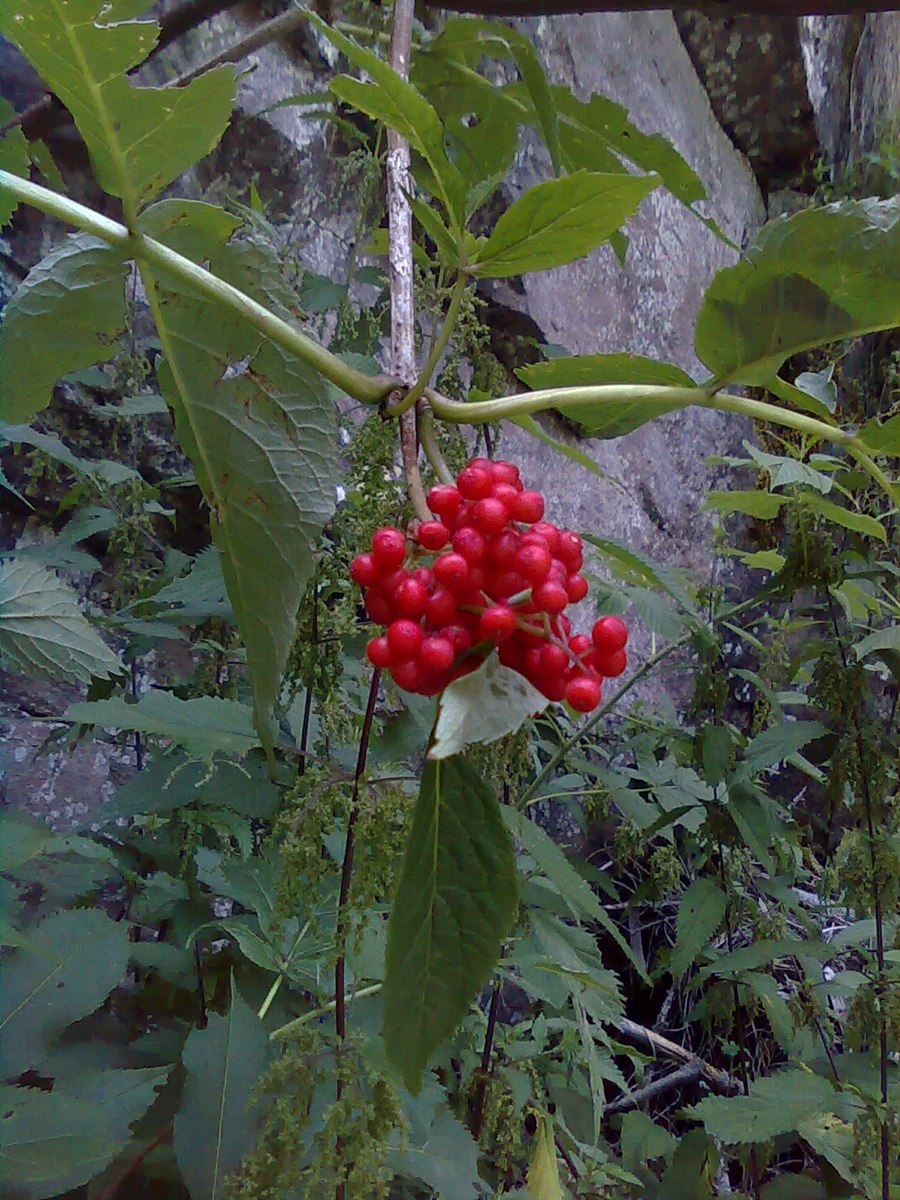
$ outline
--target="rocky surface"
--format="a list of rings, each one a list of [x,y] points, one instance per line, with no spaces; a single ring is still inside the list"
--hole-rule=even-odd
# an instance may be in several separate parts
[[[876,142],[886,114],[897,109],[898,14],[867,16],[856,47],[852,28],[840,17],[800,31],[777,21],[764,29],[678,27],[669,13],[655,12],[537,19],[519,23],[530,32],[553,79],[571,84],[582,98],[597,90],[624,104],[640,129],[665,134],[697,171],[710,194],[706,211],[735,243],[744,245],[766,216],[758,176],[767,187],[774,171],[805,170],[811,155],[859,152]],[[569,267],[492,287],[495,320],[514,312],[539,336],[577,353],[625,350],[667,359],[698,374],[691,335],[703,288],[716,271],[734,261],[737,254],[671,197],[659,191],[646,201],[628,229],[629,247],[624,269],[607,248]],[[599,478],[557,456],[516,428],[505,432],[504,448],[546,492],[558,521],[598,529],[663,562],[681,564],[703,579],[712,569],[707,526],[700,516],[706,491],[722,482],[703,462],[707,455],[732,451],[750,431],[738,420],[699,410],[656,422],[620,440],[583,445],[607,476]],[[232,195],[246,196],[251,180],[302,263],[325,275],[342,269],[355,236],[354,197],[335,203],[342,173],[341,146],[321,123],[305,119],[301,108],[270,109],[279,99],[323,88],[328,69],[326,48],[298,34],[288,44],[264,47],[246,58],[234,126],[193,177],[196,194],[227,187]],[[62,712],[69,697],[53,686],[6,683],[0,712],[7,749],[7,797],[64,824],[79,814],[81,804],[106,795],[123,766],[122,751],[89,744],[68,753],[47,739],[54,729],[43,717]],[[153,64],[155,77],[171,78],[232,42],[243,27],[240,9],[197,30]],[[41,252],[46,226],[23,213],[7,247],[12,262],[30,265]],[[546,162],[534,143],[524,143],[507,199],[546,175]],[[575,440],[559,421],[547,419],[557,436]],[[635,649],[639,657],[647,645],[639,635]]]

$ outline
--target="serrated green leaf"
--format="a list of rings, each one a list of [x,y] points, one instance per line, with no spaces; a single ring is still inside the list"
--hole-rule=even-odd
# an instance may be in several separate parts
[[[52,1092],[28,1088],[3,1087],[0,1126],[3,1148],[0,1154],[4,1183],[12,1190],[36,1200],[61,1195],[85,1183],[103,1170],[128,1143],[131,1124],[143,1115],[156,1098],[155,1089],[165,1082],[169,1067],[153,1067],[141,1069],[93,1071],[71,1080],[56,1081]]]
[[[873,420],[864,425],[857,436],[869,451],[877,456],[900,456],[900,414],[896,414],[883,423]]]
[[[72,910],[54,914],[29,931],[29,943],[5,960],[0,975],[0,1028],[4,1049],[4,1075],[9,1078],[40,1065],[54,1039],[69,1025],[94,1011],[121,980],[127,966],[129,946],[127,922],[115,923],[98,910]]]
[[[730,1097],[708,1097],[686,1111],[703,1123],[709,1136],[730,1145],[758,1143],[795,1130],[801,1124],[830,1109],[835,1097],[834,1089],[828,1081],[805,1070],[793,1069],[776,1072],[751,1084],[749,1095]]]
[[[622,1118],[621,1135],[621,1148],[623,1165],[631,1171],[655,1159],[669,1160],[678,1143],[671,1133],[656,1124],[645,1114],[639,1111],[632,1111],[624,1114]]]
[[[680,978],[690,967],[700,952],[715,935],[720,926],[727,907],[727,898],[719,886],[711,879],[701,876],[694,881],[683,894],[680,900],[676,922],[676,944],[671,957],[670,966],[674,978]]]
[[[174,1151],[180,1170],[193,1200],[222,1200],[226,1194],[227,1176],[236,1169],[255,1143],[261,1113],[250,1109],[251,1094],[266,1067],[269,1056],[268,1038],[258,1017],[232,984],[232,1000],[228,1015],[211,1014],[206,1027],[194,1029],[187,1038],[182,1057],[186,1077],[181,1103],[174,1125]]]
[[[0,656],[12,668],[40,678],[87,682],[94,678],[110,678],[123,673],[124,667],[89,624],[78,606],[76,592],[36,561],[18,557],[0,562]]]
[[[128,269],[120,253],[87,234],[70,235],[29,272],[5,309],[0,331],[0,420],[11,423],[25,422],[50,403],[53,387],[60,378],[74,370],[110,360],[116,352],[118,339],[126,330],[125,281]]]
[[[564,1200],[564,1195],[560,1181],[552,1118],[542,1113],[537,1113],[537,1125],[527,1172],[527,1191],[532,1200]]]
[[[827,731],[823,725],[814,721],[789,721],[785,720],[758,734],[749,742],[744,752],[744,765],[751,774],[773,766],[794,754],[812,741],[825,735]]]
[[[693,380],[680,368],[651,359],[629,354],[600,354],[560,358],[519,369],[515,372],[532,390],[595,386],[609,383],[691,388],[695,386]],[[628,400],[609,399],[575,406],[555,405],[556,409],[579,426],[589,436],[604,438],[618,437],[661,415],[686,407],[689,401],[674,402],[660,399]]]
[[[511,840],[504,826],[495,797],[477,773],[461,759],[426,762],[388,929],[384,999],[384,1033],[386,1053],[402,1074],[409,1090],[416,1094],[429,1057],[460,1022],[499,958],[502,942],[512,922],[517,902],[516,870]]]
[[[593,474],[603,478],[609,478],[608,474],[587,455],[582,452],[578,447],[555,438],[532,416],[526,414],[509,418],[510,422],[515,424],[558,454],[581,466]]]
[[[584,539],[599,551],[604,562],[616,579],[632,587],[661,592],[669,596],[682,608],[689,612],[695,609],[684,582],[677,571],[653,562],[615,539],[601,537],[585,532]]]
[[[900,625],[895,625],[884,629],[875,631],[853,645],[852,649],[857,661],[881,651],[890,650],[900,652]]]
[[[897,286],[897,265],[900,260],[900,199],[887,200],[846,201],[782,217],[765,226],[741,262],[718,273],[708,287],[696,323],[695,348],[698,357],[710,368],[718,382],[765,386],[787,358],[799,352],[832,341],[900,325],[900,290]]]
[[[770,963],[779,958],[794,958],[815,963],[827,961],[834,953],[820,942],[810,939],[803,940],[786,938],[775,940],[761,940],[751,945],[742,947],[725,954],[701,969],[697,977],[701,980],[714,976],[726,978],[740,978],[743,972],[755,970]]]
[[[726,514],[737,512],[760,519],[769,520],[777,516],[786,501],[785,496],[778,496],[766,491],[754,490],[714,491],[709,492],[704,506]]]
[[[99,0],[5,0],[0,17],[0,30],[23,53],[70,112],[88,148],[101,187],[122,199],[133,215],[141,206],[214,148],[228,124],[235,95],[235,71],[231,65],[213,69],[183,87],[134,87],[125,74],[143,60],[157,41],[158,25],[121,18],[121,5],[102,4]]]
[[[27,814],[13,810],[0,811],[0,873],[7,872],[42,853],[45,847],[54,840],[56,835],[45,823]]]
[[[803,497],[803,503],[826,521],[887,543],[887,534],[881,521],[869,515],[852,511],[812,493],[806,493]]]
[[[549,702],[521,674],[505,666],[492,653],[477,670],[451,683],[441,694],[437,719],[428,756],[431,760],[446,759],[461,752],[469,745],[489,743],[517,730],[531,717],[543,712]]]
[[[173,740],[198,758],[210,759],[216,753],[244,754],[261,743],[253,729],[251,709],[239,702],[208,696],[184,700],[167,691],[156,689],[145,694],[134,704],[121,697],[98,701],[78,702],[69,706],[64,716],[66,720],[109,728],[137,731]]]
[[[462,218],[463,185],[458,172],[448,159],[443,141],[443,130],[437,112],[413,84],[400,78],[388,63],[323,21],[313,13],[308,18],[324,37],[343,53],[352,64],[367,74],[371,82],[365,83],[347,76],[339,76],[331,80],[330,86],[334,94],[356,108],[400,133],[414,150],[425,159],[440,187],[440,198],[444,200],[450,214],[458,220]]]
[[[403,1151],[394,1151],[391,1155],[391,1164],[395,1171],[415,1177],[423,1182],[444,1200],[473,1200],[482,1193],[482,1184],[478,1171],[479,1148],[469,1132],[445,1105],[438,1109],[423,1145],[408,1144]]]
[[[712,1194],[712,1188],[716,1179],[719,1157],[715,1144],[702,1130],[692,1129],[682,1136],[675,1149],[672,1160],[663,1179],[661,1195],[682,1200],[707,1200]]]
[[[331,386],[303,362],[292,359],[224,308],[193,295],[169,291],[163,278],[157,315],[165,360],[157,367],[162,389],[173,408],[179,441],[194,466],[198,483],[209,506],[212,539],[221,554],[221,565],[234,615],[246,647],[254,698],[255,724],[265,747],[271,745],[271,720],[289,650],[295,636],[297,610],[315,565],[314,554],[322,528],[335,509],[338,474],[336,419]],[[194,257],[208,259],[211,271],[230,282],[238,278],[255,297],[269,304],[271,289],[256,246],[249,261],[240,243],[222,242],[228,228],[215,209],[174,200],[157,205],[142,215],[142,229],[166,242],[170,233],[190,245]]]
[[[0,169],[24,178],[28,178],[30,167],[29,144],[21,127],[17,125],[0,138]],[[18,200],[0,190],[0,228],[11,219],[18,205]],[[0,126],[5,125],[16,116],[15,109],[8,101],[0,96]]]
[[[537,184],[524,193],[499,219],[487,241],[479,246],[472,258],[471,272],[475,277],[500,278],[560,266],[585,256],[604,242],[636,211],[640,203],[659,183],[658,177],[617,175],[581,171],[571,175]]]

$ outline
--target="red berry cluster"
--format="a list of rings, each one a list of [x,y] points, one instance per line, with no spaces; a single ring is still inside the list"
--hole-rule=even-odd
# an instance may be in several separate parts
[[[626,667],[627,628],[616,616],[598,619],[590,636],[573,634],[564,609],[587,596],[588,584],[580,573],[584,553],[580,536],[543,520],[544,500],[539,492],[524,489],[516,465],[479,458],[469,463],[458,475],[456,485],[438,485],[428,493],[427,504],[435,520],[412,523],[408,534],[388,526],[374,533],[370,550],[352,561],[350,575],[364,591],[368,616],[387,630],[367,643],[367,656],[374,666],[388,669],[399,688],[424,695],[434,695],[455,679],[476,669],[496,646],[500,661],[520,673],[551,701],[566,700],[576,711],[589,712],[600,703],[602,678],[619,676]]]

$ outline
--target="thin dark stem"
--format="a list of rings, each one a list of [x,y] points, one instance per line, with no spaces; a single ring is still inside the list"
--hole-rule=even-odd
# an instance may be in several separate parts
[[[487,1082],[490,1072],[491,1058],[499,1008],[501,989],[500,981],[496,980],[493,987],[482,1054],[480,1072],[473,1106],[472,1125],[472,1136],[477,1141],[480,1135],[483,1121]]]
[[[875,990],[879,998],[879,1053],[880,1099],[886,1114],[889,1096],[888,1078],[887,981],[884,936],[884,921],[882,897],[875,851],[875,830],[872,798],[866,763],[862,727],[858,707],[854,702],[851,711],[860,770],[860,780],[863,798],[872,873],[872,898],[875,927],[877,977]],[[880,1124],[881,1192],[882,1200],[890,1200],[890,1133],[886,1115]],[[832,624],[844,671],[849,671],[849,662],[838,622],[833,599],[829,591],[827,599]]]
[[[144,770],[144,762],[141,735],[140,731],[135,731],[135,738],[134,742],[135,752],[135,763],[137,772]],[[138,694],[137,671],[136,660],[132,660],[130,667],[130,685],[132,696],[137,699]]]
[[[300,761],[297,775],[301,776],[305,773],[314,689],[312,676],[315,668],[313,668],[305,697],[299,749],[300,753]],[[313,581],[312,643],[315,647],[318,643],[318,583]]]
[[[205,990],[202,973],[202,967],[199,940],[194,941],[194,957],[199,1009],[199,1013],[197,1021],[197,1027],[204,1030],[207,1026],[208,1020]]]
[[[337,959],[335,965],[335,1029],[337,1037],[342,1044],[346,1041],[347,1033],[346,1006],[346,967],[347,909],[352,878],[356,827],[359,815],[359,794],[361,779],[365,770],[381,674],[380,669],[375,669],[372,678],[363,723],[352,789],[341,875],[336,930]],[[345,1200],[345,1184],[342,1179],[337,1185],[335,1194],[336,1200]],[[339,1103],[342,1096],[342,1079],[339,1066],[336,1083],[336,1098]],[[339,1162],[342,1147],[339,1140],[337,1147]]]

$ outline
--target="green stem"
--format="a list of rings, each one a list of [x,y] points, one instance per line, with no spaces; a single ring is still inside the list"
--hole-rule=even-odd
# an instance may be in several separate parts
[[[427,459],[438,481],[443,484],[454,484],[455,480],[441,453],[437,440],[433,415],[428,405],[422,404],[417,411],[419,441]]]
[[[433,346],[430,354],[415,383],[397,404],[386,408],[387,416],[398,417],[413,407],[424,394],[427,387],[454,330],[468,281],[464,274],[460,274],[453,288],[447,312],[440,333]]]
[[[485,424],[564,406],[568,410],[592,406],[605,402],[622,403],[658,402],[668,405],[673,409],[703,402],[707,395],[696,388],[625,384],[600,385],[540,390],[486,401],[468,402],[456,402],[426,389],[426,395],[436,416],[444,422],[462,424]]]
[[[221,304],[246,321],[276,345],[309,365],[356,400],[370,404],[378,404],[397,387],[397,382],[384,376],[369,377],[347,365],[329,351],[275,315],[241,291],[159,242],[140,234],[132,235],[126,227],[66,197],[0,169],[0,189],[47,214],[99,238],[128,255],[165,271],[211,300]]]
[[[263,1020],[267,1014],[283,982],[284,976],[279,974],[275,979],[258,1011],[258,1019]]]
[[[288,1037],[299,1028],[321,1016],[326,1015],[334,1010],[336,1006],[336,1000],[332,1000],[325,1005],[304,1014],[273,1031],[269,1035],[269,1039],[273,1041],[282,1040]],[[346,1004],[358,998],[362,998],[376,994],[380,991],[383,985],[378,983],[360,989],[346,997]]]
[[[856,440],[853,434],[808,415],[764,402],[717,392],[702,399],[695,399],[692,403],[719,411],[730,412],[757,420],[764,421],[800,431],[818,439],[849,446]]]

